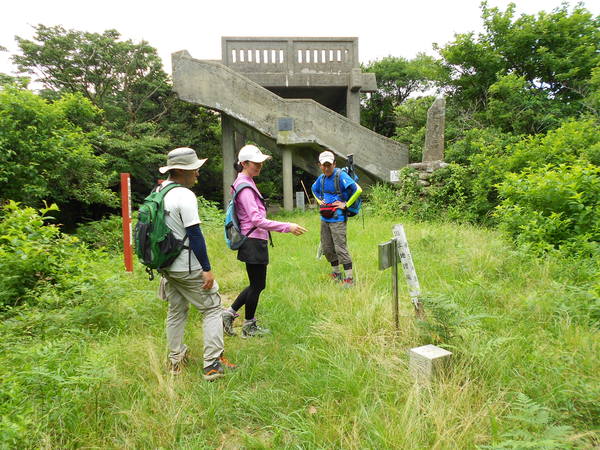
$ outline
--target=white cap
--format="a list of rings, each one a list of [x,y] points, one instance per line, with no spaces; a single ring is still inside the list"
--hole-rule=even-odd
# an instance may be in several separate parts
[[[163,174],[172,169],[193,170],[197,169],[205,163],[207,159],[198,159],[196,152],[192,148],[182,147],[169,151],[167,158],[167,165],[159,168],[159,172]]]
[[[258,147],[249,144],[241,148],[238,155],[238,162],[241,163],[245,161],[249,161],[257,163],[261,163],[268,159],[272,157],[269,155],[263,154]]]
[[[329,163],[333,164],[335,160],[335,157],[333,153],[329,151],[323,151],[319,156],[319,163],[322,164]]]

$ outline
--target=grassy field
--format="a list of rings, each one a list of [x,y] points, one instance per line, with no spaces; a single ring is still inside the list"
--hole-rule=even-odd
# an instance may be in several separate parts
[[[174,378],[165,369],[165,304],[156,298],[157,281],[150,282],[138,265],[133,275],[123,273],[119,255],[99,260],[92,280],[76,294],[81,301],[73,307],[26,310],[3,321],[0,366],[2,385],[2,442],[6,448],[566,448],[591,448],[600,444],[598,434],[600,411],[598,315],[598,284],[594,288],[593,267],[554,260],[536,260],[519,253],[494,232],[467,226],[416,223],[370,217],[353,219],[349,226],[349,241],[355,264],[356,287],[344,290],[327,279],[327,262],[315,259],[320,226],[314,214],[292,216],[310,230],[304,237],[275,234],[267,285],[256,316],[273,331],[272,336],[254,340],[226,337],[226,355],[241,368],[214,384],[202,381],[202,334],[200,314],[192,311],[185,338],[194,355],[184,374]],[[426,304],[427,321],[416,322],[403,280],[400,284],[400,330],[395,330],[392,317],[390,271],[377,270],[377,244],[389,240],[394,223],[404,223]],[[219,228],[207,232],[211,259],[225,304],[229,304],[246,283],[245,271],[233,252],[225,248]],[[408,372],[408,349],[433,342],[454,352],[449,370],[429,386],[416,385]]]

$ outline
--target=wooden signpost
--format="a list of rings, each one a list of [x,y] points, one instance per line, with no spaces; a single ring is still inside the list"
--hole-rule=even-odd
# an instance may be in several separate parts
[[[415,270],[404,229],[401,224],[396,224],[393,229],[393,233],[394,237],[389,241],[378,245],[379,255],[379,269],[382,270],[392,267],[392,285],[394,321],[397,329],[399,326],[398,284],[398,275],[397,266],[400,261],[405,277],[409,287],[409,294],[417,315],[419,318],[423,313],[423,308],[421,302],[419,301],[420,289],[418,278]]]
[[[389,241],[379,245],[379,269],[383,270],[392,267],[392,282],[394,321],[398,329],[399,327],[398,283],[397,265],[400,261],[409,289],[409,295],[413,304],[417,317],[421,318],[424,313],[422,304],[419,299],[421,293],[418,279],[403,226],[399,223],[393,227],[393,238]],[[437,373],[441,372],[448,363],[452,353],[434,345],[420,346],[409,350],[409,366],[410,372],[419,383],[429,383]]]
[[[132,240],[131,213],[131,198],[130,175],[129,173],[120,173],[121,181],[121,199],[122,221],[124,258],[125,268],[127,272],[133,272]]]

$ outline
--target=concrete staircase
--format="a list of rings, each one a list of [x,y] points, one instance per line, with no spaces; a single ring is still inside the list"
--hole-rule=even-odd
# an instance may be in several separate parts
[[[310,99],[284,99],[217,61],[193,59],[186,50],[172,54],[174,89],[181,99],[219,111],[233,119],[246,129],[255,130],[278,148],[292,148],[294,164],[313,172],[316,168],[317,153],[327,147],[342,158],[346,155],[353,154],[355,163],[368,177],[390,182],[390,170],[396,170],[408,164],[408,152],[405,146],[378,134]]]

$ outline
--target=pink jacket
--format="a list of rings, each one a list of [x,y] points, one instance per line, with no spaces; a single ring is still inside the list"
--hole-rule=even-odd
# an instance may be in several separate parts
[[[266,217],[266,210],[262,202],[259,197],[260,194],[253,179],[245,174],[239,173],[233,185],[235,189],[240,183],[249,183],[253,187],[244,189],[236,197],[235,205],[242,233],[246,234],[254,227],[258,227],[250,234],[249,238],[254,238],[268,240],[268,231],[286,232],[290,232],[290,223],[268,220]]]

